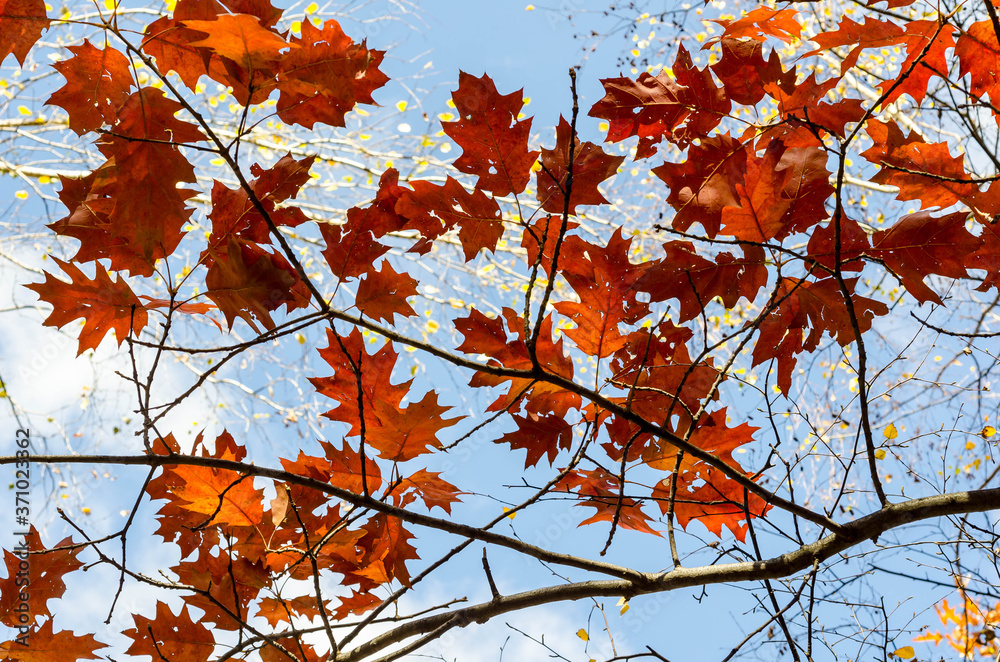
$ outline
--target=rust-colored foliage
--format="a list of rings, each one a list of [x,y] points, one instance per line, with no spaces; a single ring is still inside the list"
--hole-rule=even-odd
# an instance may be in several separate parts
[[[318,450],[281,448],[276,470],[260,466],[234,430],[183,448],[149,405],[152,387],[137,377],[146,444],[137,462],[154,469],[143,490],[156,509],[157,536],[179,552],[162,585],[176,590],[180,607],[159,601],[124,630],[130,657],[207,662],[231,633],[245,646],[225,659],[339,660],[341,651],[319,652],[291,628],[313,619],[327,632],[378,616],[423,577],[421,531],[426,527],[524,552],[531,545],[474,520],[467,474],[432,464],[434,457],[479,437],[512,452],[546,486],[521,509],[552,499],[591,508],[579,523],[609,530],[608,547],[619,529],[673,539],[675,524],[744,542],[758,520],[785,511],[835,533],[830,516],[792,502],[776,484],[791,483],[766,456],[766,444],[729,399],[737,376],[758,369],[788,398],[802,385],[795,366],[826,344],[849,355],[898,303],[895,282],[917,303],[947,304],[938,280],[979,278],[980,292],[1000,285],[1000,184],[976,175],[950,142],[930,142],[886,106],[924,102],[930,81],[956,70],[968,78],[968,99],[996,113],[1000,53],[992,21],[952,24],[956,14],[908,21],[883,10],[815,35],[799,59],[839,55],[839,67],[820,73],[780,54],[775,41],[794,49],[805,34],[796,9],[760,7],[718,23],[723,33],[705,44],[716,56],[704,67],[681,45],[670,68],[607,79],[588,116],[608,122],[604,146],[579,138],[586,112],[558,118],[553,148],[537,146],[521,90],[501,93],[490,76],[461,73],[451,99],[458,115],[439,129],[462,150],[444,176],[407,176],[389,166],[370,179],[371,201],[325,219],[302,201],[326,158],[306,144],[246,155],[250,107],[275,108],[267,120],[313,129],[344,126],[358,104],[376,105],[385,53],[346,35],[337,21],[303,21],[295,29],[268,0],[178,0],[172,13],[148,22],[135,38],[107,22],[104,48],[83,40],[53,67],[66,80],[46,101],[64,112],[69,130],[92,139],[100,165],[60,184],[65,216],[48,226],[76,251],[69,261],[52,258],[71,282],[51,276],[29,286],[52,310],[43,324],[60,328],[83,317],[77,351],[99,350],[110,331],[131,350],[182,353],[241,352],[318,324],[327,338],[309,382],[330,408],[322,414],[334,441],[318,440]],[[31,530],[31,581],[26,597],[15,583],[20,559],[6,551],[7,578],[0,583],[0,621],[18,627],[16,603],[31,605],[31,649],[0,644],[0,659],[32,661],[95,659],[96,639],[53,629],[52,605],[93,542],[65,539],[48,551]],[[438,290],[425,271],[402,262],[450,249],[480,277],[501,267],[516,283],[491,300],[443,302],[462,312],[417,322]],[[0,54],[24,63],[50,23],[41,0],[0,0]],[[610,199],[628,158],[620,143],[634,139],[633,163],[658,201],[660,240],[642,240],[655,221],[626,224]],[[866,162],[866,186],[920,206],[883,224],[865,223],[844,203],[849,155]],[[869,49],[905,49],[900,66],[862,98],[843,95],[843,83]],[[205,78],[232,90],[240,132],[222,135],[191,101]],[[440,384],[417,377],[408,350],[455,369],[471,395],[459,404]],[[211,320],[209,348],[184,349],[169,335],[178,315]],[[223,180],[200,177],[205,152],[229,170]],[[381,633],[366,643],[374,655],[430,628],[381,645]],[[478,612],[438,623],[445,629],[481,618]],[[427,335],[444,326],[451,343],[434,343]],[[384,614],[378,628],[408,618]],[[310,255],[295,240],[322,246]]]

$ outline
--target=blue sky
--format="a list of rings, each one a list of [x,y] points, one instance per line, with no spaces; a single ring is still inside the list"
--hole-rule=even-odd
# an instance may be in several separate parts
[[[420,3],[420,16],[403,15],[404,24],[369,29],[356,25],[346,31],[356,38],[367,36],[370,48],[391,48],[384,70],[405,84],[430,61],[432,76],[418,82],[430,95],[416,94],[431,117],[442,111],[461,69],[474,75],[490,74],[502,94],[521,88],[531,101],[525,112],[535,116],[533,127],[544,145],[552,145],[553,128],[560,114],[569,115],[571,105],[567,69],[580,63],[581,132],[593,141],[597,138],[597,120],[585,118],[588,108],[603,95],[599,79],[623,74],[617,60],[631,43],[621,35],[621,19],[603,16],[604,3],[563,0],[555,8],[526,11],[524,2],[461,2],[433,0]],[[694,600],[695,590],[633,600],[631,612],[619,618],[613,601],[607,602],[608,614],[618,631],[619,653],[652,645],[669,658],[682,660],[721,651],[766,618],[760,614],[746,615],[757,606],[750,590],[727,591],[715,587],[704,600]],[[100,374],[105,384],[114,370],[127,370],[127,363],[112,357],[114,345],[108,339],[94,364],[73,358],[74,346],[53,330],[39,331],[35,316],[3,321],[4,376],[29,362],[24,358],[53,353],[15,395],[23,402],[59,404],[55,417],[62,426],[107,430],[117,418],[134,407],[129,393],[83,408],[80,390]],[[575,660],[612,656],[599,632],[604,625],[586,602],[533,610],[509,619],[512,624],[548,642]],[[561,516],[558,502],[519,517],[508,525],[530,542],[550,543],[567,550],[599,548],[607,529],[601,526],[577,530],[575,524],[590,512],[575,508],[572,522]],[[451,597],[457,586],[472,599],[488,598],[477,551],[466,553],[455,571],[428,583],[429,593],[409,604],[412,609]],[[93,523],[110,526],[117,522],[120,494],[133,494],[140,472],[115,471],[116,482],[80,482],[81,503],[94,504]],[[462,660],[496,660],[499,647],[511,633],[501,620],[488,626],[463,629],[438,652],[450,657],[462,651]],[[651,537],[622,531],[612,551],[615,560],[630,559],[649,569],[668,565],[661,542]],[[501,588],[509,592],[556,581],[544,570],[493,552],[494,568],[502,568]],[[473,447],[486,472],[501,462],[521,462],[503,448],[484,443]],[[76,603],[104,600],[104,586],[91,575],[76,580],[75,588],[85,593]],[[516,634],[515,643],[507,651],[508,659],[539,659],[545,651]],[[482,521],[497,504],[469,499],[474,504],[459,512],[471,521]],[[206,410],[195,403],[175,416],[178,427],[205,420]],[[401,85],[393,84],[375,96],[386,108],[407,96]],[[470,475],[460,464],[448,478],[462,487],[474,487],[482,476]],[[152,614],[149,602],[139,589],[130,593],[124,607]],[[259,426],[258,436],[284,440],[283,426],[276,420]],[[164,368],[168,386],[175,387],[191,377],[179,366]],[[154,560],[166,553],[137,536],[136,551]],[[586,655],[576,630],[590,628],[594,655]],[[900,580],[881,585],[903,597],[912,586]],[[576,39],[573,35],[592,31],[613,33],[606,40]],[[39,484],[39,504],[58,478],[49,475],[49,482]],[[425,560],[431,559],[439,543],[433,540],[420,549]],[[0,264],[5,281],[14,277],[10,263]],[[2,180],[0,194],[12,191],[10,179]],[[582,48],[597,43],[599,49],[585,57]],[[486,407],[482,397],[464,405]],[[104,443],[116,449],[119,441],[111,437]],[[103,416],[92,411],[97,405],[106,408]],[[772,540],[770,552],[784,549]],[[153,510],[146,504],[142,513],[148,518]],[[705,533],[698,525],[691,526],[694,534]],[[456,401],[446,394],[441,399],[451,404]],[[18,301],[35,299],[21,293]],[[375,3],[376,11],[388,3]],[[421,378],[431,383],[435,375]]]

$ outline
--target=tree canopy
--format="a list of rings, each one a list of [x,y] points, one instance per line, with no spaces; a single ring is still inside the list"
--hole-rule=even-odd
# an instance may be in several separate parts
[[[3,83],[3,169],[57,205],[46,230],[10,225],[14,247],[45,246],[4,255],[28,275],[10,310],[72,335],[76,354],[116,384],[94,404],[106,417],[79,424],[87,448],[57,447],[15,401],[33,374],[2,375],[15,427],[1,462],[12,472],[6,578],[0,581],[0,622],[13,629],[0,658],[28,662],[77,659],[347,662],[463,657],[445,644],[455,629],[498,626],[507,616],[585,600],[593,611],[567,644],[507,625],[539,654],[566,659],[669,659],[672,617],[631,608],[680,592],[745,606],[746,625],[733,633],[678,632],[700,655],[794,660],[915,658],[997,656],[994,627],[1000,615],[996,435],[997,303],[1000,298],[1000,107],[1000,18],[993,0],[969,4],[912,0],[670,8],[657,14],[633,3],[607,12],[627,15],[624,70],[601,72],[602,98],[583,100],[577,67],[547,91],[568,101],[555,126],[532,122],[523,90],[500,87],[488,73],[458,71],[447,111],[422,111],[426,132],[383,126],[391,46],[309,8],[283,11],[266,0],[176,0],[159,9],[105,2],[55,10],[40,0],[0,0],[0,60],[19,70]],[[57,484],[91,470],[108,517],[90,518],[91,507],[61,509],[50,534],[36,526],[39,475]],[[100,578],[102,594],[82,599],[84,571]],[[46,115],[21,103],[40,93]],[[191,410],[213,419],[188,425]]]

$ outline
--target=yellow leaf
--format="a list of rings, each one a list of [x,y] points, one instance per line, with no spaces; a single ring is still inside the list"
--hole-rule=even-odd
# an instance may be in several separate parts
[[[580,638],[584,641],[589,641],[589,636],[586,630],[581,628],[576,634]]]
[[[18,106],[18,112],[22,115],[29,116],[32,114],[30,109],[22,105]]]
[[[307,7],[305,11],[306,14],[311,14],[315,13],[318,9],[319,8],[317,3],[315,2],[311,2]]]
[[[27,191],[22,190],[18,190],[14,194],[16,198],[23,200],[27,199],[29,196],[27,192]]]
[[[886,451],[883,449],[879,449],[875,451],[875,458],[878,460],[883,460],[886,455]]]
[[[897,438],[898,434],[897,430],[894,424],[890,423],[884,430],[884,435],[886,438],[891,440]]]
[[[626,602],[625,604],[621,606],[620,611],[620,615],[624,615],[629,609],[630,607],[628,603]]]
[[[910,659],[915,656],[915,652],[913,646],[905,646],[894,651],[893,655],[901,659]]]
[[[981,435],[985,438],[989,438],[996,434],[996,429],[991,426],[986,426],[981,430]]]
[[[976,445],[974,441],[968,441],[965,446],[966,451],[967,450],[974,450]]]
[[[511,510],[510,508],[504,507],[503,510],[504,513],[510,513],[507,518],[513,520],[516,516],[516,512],[511,513],[510,512]]]
[[[405,111],[407,107],[407,102],[404,100],[400,100],[402,101],[397,102],[396,106],[399,111],[401,112]]]

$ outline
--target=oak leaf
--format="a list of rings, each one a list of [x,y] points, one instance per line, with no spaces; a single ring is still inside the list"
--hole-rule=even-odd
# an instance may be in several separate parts
[[[518,430],[506,433],[494,442],[509,444],[512,449],[523,449],[527,451],[525,462],[526,469],[537,464],[544,455],[551,466],[560,450],[568,450],[571,446],[573,438],[573,428],[563,417],[552,414],[541,415],[529,413],[524,416],[516,415],[512,416]]]
[[[0,63],[10,54],[14,54],[19,64],[23,66],[29,52],[40,38],[43,31],[49,27],[50,21],[46,15],[46,8],[44,0],[0,0],[0,32],[3,36],[0,46]]]
[[[363,40],[359,45],[346,35],[335,20],[327,20],[320,29],[308,21],[302,21],[301,36],[292,38],[290,44],[295,48],[281,57],[278,66],[277,89],[281,92],[276,107],[281,121],[298,124],[311,129],[318,122],[337,127],[345,126],[345,115],[359,103],[374,105],[373,92],[387,83],[389,79],[379,68],[384,56],[384,51],[369,49]]]
[[[402,478],[389,495],[397,507],[405,507],[419,498],[429,510],[435,507],[439,507],[450,515],[452,505],[460,500],[458,495],[462,494],[457,487],[441,478],[441,472],[431,472],[425,469],[420,469],[409,476]]]
[[[632,264],[628,258],[632,239],[624,239],[620,228],[603,247],[583,240],[578,237],[569,237],[563,244],[560,262],[563,275],[579,298],[579,302],[563,301],[555,304],[556,311],[574,321],[576,327],[563,331],[585,354],[599,358],[605,358],[619,349],[625,342],[619,324],[633,325],[649,313],[648,305],[637,300],[637,282],[651,265],[647,263]]]
[[[46,103],[61,107],[68,112],[70,128],[80,135],[114,123],[119,109],[126,101],[134,84],[131,72],[131,63],[125,55],[110,47],[102,49],[93,46],[86,38],[80,46],[67,46],[73,57],[53,65],[66,79],[66,84],[51,95]]]
[[[451,95],[460,119],[442,124],[443,131],[463,149],[463,153],[453,164],[462,173],[478,176],[477,188],[499,196],[522,193],[528,182],[532,166],[539,152],[527,150],[532,119],[517,120],[523,105],[522,90],[500,96],[492,79],[485,75],[479,78],[461,71],[459,78],[459,88]]]
[[[681,45],[670,73],[665,69],[655,77],[643,71],[635,81],[623,77],[602,80],[606,95],[589,110],[590,116],[608,120],[609,125],[607,141],[618,142],[632,136],[638,136],[640,140],[636,158],[645,158],[656,152],[652,145],[665,138],[682,146],[707,134],[731,111],[731,104],[723,89],[716,85],[708,68],[696,69],[688,52]]]
[[[968,277],[966,264],[971,256],[982,246],[983,240],[970,234],[965,226],[968,219],[968,212],[959,212],[940,217],[933,217],[930,212],[924,211],[905,216],[889,229],[875,232],[872,238],[872,247],[867,254],[882,261],[888,269],[900,278],[901,283],[916,300],[922,303],[930,301],[943,306],[941,298],[923,282],[923,277],[934,274],[956,279]]]
[[[0,659],[9,660],[13,662],[66,662],[70,660],[95,660],[103,658],[95,654],[95,650],[107,647],[107,645],[100,642],[91,634],[78,635],[68,630],[54,632],[52,618],[28,634],[29,645],[25,646],[17,641],[0,642]]]
[[[44,546],[36,529],[32,525],[23,539],[23,546],[15,549],[16,553],[4,549],[4,560],[7,576],[0,583],[0,622],[9,627],[16,628],[25,624],[18,619],[26,613],[17,608],[23,603],[27,604],[29,615],[37,625],[39,617],[49,617],[49,624],[53,615],[47,604],[49,600],[62,598],[66,588],[64,577],[82,567],[83,563],[77,559],[83,547],[60,549],[74,544],[70,537],[61,541],[48,550]],[[23,561],[27,561],[27,572],[22,568]],[[26,600],[22,599],[23,594],[27,595]]]
[[[175,616],[167,604],[158,601],[156,607],[156,616],[150,619],[139,614],[131,615],[136,626],[121,633],[133,641],[125,655],[149,656],[152,660],[163,659],[175,659],[190,662],[208,662],[215,647],[215,640],[211,630],[200,623],[192,619],[187,606],[182,606],[179,614]]]
[[[448,177],[443,185],[437,185],[424,181],[410,181],[411,191],[404,191],[395,207],[396,213],[407,219],[406,229],[417,229],[422,237],[409,251],[420,254],[428,252],[433,241],[446,232],[457,226],[459,230],[458,236],[466,262],[475,258],[483,248],[494,252],[504,232],[500,207],[494,197],[477,188],[469,192],[455,179]]]
[[[387,261],[383,261],[379,272],[372,268],[363,279],[359,282],[355,302],[356,307],[361,313],[373,319],[392,323],[394,314],[410,317],[416,314],[406,299],[417,295],[417,281],[405,272],[397,273]]]
[[[650,267],[636,286],[639,290],[649,293],[652,301],[678,300],[680,307],[679,322],[695,319],[717,297],[721,298],[723,305],[728,309],[734,308],[740,297],[752,302],[760,290],[767,283],[767,271],[763,250],[751,245],[743,245],[744,256],[740,259],[727,252],[718,253],[710,260],[698,254],[693,244],[674,240],[663,245],[665,256]]]
[[[763,46],[761,42],[750,39],[724,38],[720,43],[722,54],[721,59],[711,66],[711,70],[723,84],[725,95],[734,102],[753,107],[765,97],[765,87],[781,90],[788,94],[794,92],[796,81],[795,69],[784,71],[776,50],[772,50],[767,62],[763,57]]]
[[[265,251],[256,244],[241,241],[231,236],[224,252],[216,251],[211,252],[212,264],[206,276],[207,295],[225,315],[228,324],[231,329],[237,317],[247,322],[255,332],[260,332],[259,322],[267,329],[275,328],[270,313],[284,304],[289,311],[307,306],[310,298],[309,293],[295,271],[282,255]]]
[[[872,119],[867,122],[866,129],[874,144],[860,156],[883,168],[870,179],[874,182],[899,188],[897,200],[921,200],[921,209],[932,207],[946,208],[958,202],[976,198],[979,191],[977,185],[970,181],[964,167],[964,157],[952,157],[947,143],[926,143],[915,130],[905,136],[894,121],[884,122]]]
[[[738,19],[712,20],[724,28],[722,35],[707,42],[703,48],[707,48],[713,44],[725,38],[748,38],[758,41],[764,41],[768,36],[775,37],[788,44],[801,33],[802,26],[796,19],[797,11],[791,8],[783,9],[772,9],[765,7],[758,7]]]
[[[95,264],[95,277],[91,280],[73,263],[51,258],[72,280],[68,283],[47,273],[45,282],[25,286],[37,293],[40,299],[51,304],[54,308],[43,324],[52,327],[61,327],[78,318],[83,317],[85,322],[80,333],[77,356],[89,349],[96,349],[109,331],[114,331],[119,347],[128,335],[137,335],[148,323],[146,309],[133,292],[126,281],[119,276],[113,281],[100,263]]]
[[[575,505],[595,508],[595,514],[581,522],[578,526],[604,521],[613,522],[617,512],[618,526],[624,528],[658,536],[662,535],[650,526],[651,519],[642,509],[641,503],[630,497],[620,498],[621,487],[618,478],[600,468],[591,470],[579,469],[570,471],[553,487],[557,491],[573,493],[581,497],[581,501]]]
[[[542,149],[540,160],[542,167],[537,174],[537,189],[536,196],[543,210],[559,214],[565,210],[570,214],[575,214],[578,205],[600,205],[609,203],[597,187],[604,181],[614,176],[626,157],[610,156],[600,147],[592,143],[580,141],[574,134],[570,125],[561,116],[556,131],[556,146],[552,149]],[[569,174],[570,145],[571,139],[574,144],[572,171],[572,188],[567,202],[566,196]]]

